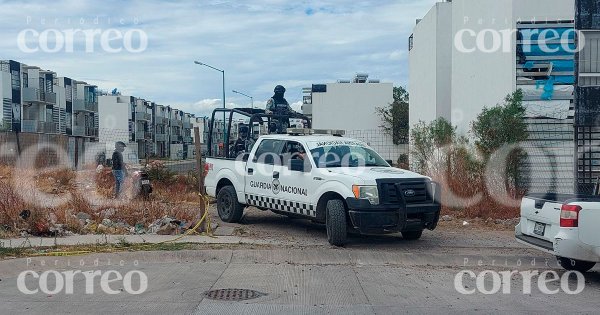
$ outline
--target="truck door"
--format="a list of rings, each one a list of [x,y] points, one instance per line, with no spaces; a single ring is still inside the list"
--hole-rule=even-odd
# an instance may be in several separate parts
[[[277,181],[275,181],[274,175],[276,164],[281,165],[280,154],[285,142],[284,140],[270,139],[263,139],[257,144],[257,148],[249,159],[246,165],[245,184],[245,197],[247,204],[268,209],[272,209],[272,205],[274,201],[275,192],[278,188]]]
[[[305,146],[299,142],[295,141],[287,141],[282,151],[282,165],[276,165],[274,171],[279,173],[279,188],[275,197],[285,201],[278,210],[309,216],[316,216],[316,205],[311,204],[311,201],[315,199],[314,193],[316,189],[315,188],[319,183],[318,179],[314,179],[311,172],[313,165]],[[291,163],[303,163],[305,171],[292,170]]]

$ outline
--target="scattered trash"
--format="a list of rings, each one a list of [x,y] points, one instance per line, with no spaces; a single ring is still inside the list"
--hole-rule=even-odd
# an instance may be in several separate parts
[[[51,224],[57,224],[58,220],[58,219],[55,213],[51,213],[48,215],[48,219]]]
[[[156,234],[161,235],[171,235],[176,234],[176,232],[178,228],[179,227],[171,223],[168,223],[168,224],[161,226],[156,233]]]
[[[27,220],[31,215],[31,211],[29,210],[23,210],[19,215],[23,220]]]
[[[108,218],[114,216],[116,214],[116,210],[113,208],[108,208],[110,209],[105,209],[101,211],[100,211],[99,215],[103,218]]]
[[[66,234],[65,227],[65,225],[61,224],[52,224],[49,228],[49,232],[53,235],[57,236],[61,236]]]
[[[442,217],[442,221],[451,221],[454,219],[449,215],[445,215]]]
[[[463,221],[463,226],[468,226],[469,224],[469,222],[465,221]]]
[[[86,221],[91,219],[91,215],[88,214],[83,212],[78,212],[80,213],[77,213],[76,217],[80,220]]]
[[[137,234],[144,234],[146,232],[143,224],[141,223],[137,223],[134,228],[134,233]]]
[[[165,235],[171,235],[178,234],[182,227],[182,221],[177,220],[170,217],[166,216],[161,219],[157,220],[148,227],[148,233],[152,234]]]
[[[500,219],[497,219],[493,222],[497,225],[502,225],[510,227],[514,227],[515,226],[520,222],[520,218],[514,218],[512,219],[508,219],[504,220]]]

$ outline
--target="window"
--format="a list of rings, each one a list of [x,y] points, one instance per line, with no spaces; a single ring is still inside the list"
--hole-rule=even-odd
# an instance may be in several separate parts
[[[72,88],[72,86],[70,85],[66,85],[65,89],[66,91],[66,100],[68,101],[72,101],[72,91],[73,93]]]
[[[261,141],[254,155],[253,162],[264,164],[271,164],[271,165],[275,164],[275,157],[279,158],[279,154],[282,150],[284,144],[283,140],[266,139]],[[280,164],[280,160],[278,164]]]
[[[51,93],[53,92],[53,82],[54,84],[53,80],[46,80],[46,84],[45,89],[46,92]]]
[[[12,71],[11,74],[11,79],[12,89],[16,90],[20,90],[21,89],[21,85],[19,71]]]
[[[339,144],[341,145],[333,145],[317,146],[310,151],[316,165],[320,168],[343,167],[389,167],[389,164],[374,151],[369,148],[361,146]]]
[[[304,158],[306,154],[306,150],[302,144],[298,142],[294,141],[288,141],[284,147],[282,152],[282,156],[285,163],[287,161],[290,159],[297,159],[304,160]]]

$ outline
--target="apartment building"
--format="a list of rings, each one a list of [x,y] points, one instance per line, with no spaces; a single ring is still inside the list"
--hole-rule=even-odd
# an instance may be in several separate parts
[[[58,76],[55,72],[28,65],[12,60],[0,60],[0,98],[2,102],[2,111],[0,111],[0,131],[68,136],[68,152],[76,167],[82,162],[90,163],[95,160],[97,154],[113,152],[115,142],[120,141],[127,143],[126,158],[129,163],[138,163],[142,158],[155,157],[178,159],[191,159],[194,155],[193,126],[201,126],[201,135],[206,137],[206,119],[198,119],[192,114],[137,97],[121,95],[115,91],[111,93],[99,90],[97,86],[67,77]],[[86,157],[85,150],[89,151]]]
[[[154,112],[153,116],[154,124],[154,140],[155,146],[154,151],[157,156],[161,157],[165,157],[169,156],[170,148],[170,124],[171,108],[167,106],[155,104],[154,108]]]
[[[153,135],[154,127],[152,123],[153,103],[139,98],[135,98],[134,106],[132,115],[133,119],[133,123],[134,139],[138,146],[138,154],[141,160],[153,156],[155,156],[154,149]]]
[[[196,117],[192,115],[191,122],[191,127],[192,143],[193,143],[197,142],[194,136],[194,130],[196,127],[199,128],[200,142],[200,143],[205,144],[208,136],[209,121],[208,117]]]
[[[123,155],[127,163],[133,164],[137,164],[141,158],[139,151],[135,133],[135,114],[136,98],[131,96],[117,95],[110,95],[106,93],[102,93],[98,98],[100,123],[99,141],[104,144],[104,148],[108,158],[115,147],[115,143],[119,141],[126,143],[127,147]]]
[[[418,20],[409,41],[409,65],[410,123],[412,127],[419,121],[428,122],[440,117],[448,119],[462,134],[467,136],[471,123],[483,109],[501,103],[505,96],[519,89],[524,92],[525,120],[528,125],[529,139],[521,145],[528,152],[529,160],[523,166],[522,172],[528,177],[524,185],[534,192],[548,191],[562,193],[587,192],[600,173],[598,156],[593,148],[583,147],[600,139],[593,129],[585,130],[578,127],[577,112],[594,112],[581,109],[577,96],[585,85],[597,85],[598,45],[600,36],[598,31],[577,27],[579,18],[593,13],[597,2],[585,0],[548,0],[543,2],[532,0],[455,0],[437,3],[423,18]],[[576,54],[577,37],[576,31],[586,30],[586,41],[581,52]],[[587,71],[579,81],[577,72]]]
[[[65,77],[57,77],[55,72],[34,66],[30,66],[11,60],[0,61],[1,78],[0,92],[3,100],[2,123],[4,130],[29,133],[57,134],[85,138],[85,141],[98,141],[98,116],[97,87],[82,81],[78,81]]]
[[[48,70],[43,70],[37,67],[27,65],[11,60],[0,61],[0,65],[2,84],[3,116],[2,118],[6,129],[17,132],[40,133],[59,134],[58,121],[54,120],[53,113],[54,108],[57,107],[54,82],[57,74]]]
[[[338,129],[345,130],[348,136],[362,140],[368,143],[373,147],[386,159],[395,161],[403,154],[407,153],[408,148],[406,144],[395,145],[392,137],[384,133],[381,128],[382,121],[377,112],[377,108],[384,108],[393,102],[393,83],[383,83],[376,79],[369,79],[369,75],[365,73],[358,73],[352,80],[339,80],[335,83],[319,84],[314,84],[310,87],[303,89],[304,94],[302,108],[303,114],[312,117],[313,128],[322,129]]]
[[[97,86],[88,84],[82,81],[79,81],[64,77],[59,77],[57,80],[60,88],[57,94],[58,111],[54,117],[58,117],[59,127],[62,133],[72,136],[96,139],[97,141],[99,127],[98,104],[98,90]]]

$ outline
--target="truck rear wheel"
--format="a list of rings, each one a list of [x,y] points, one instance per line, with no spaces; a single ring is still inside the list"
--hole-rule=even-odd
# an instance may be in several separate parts
[[[596,264],[596,262],[591,262],[578,260],[567,258],[561,257],[557,257],[559,264],[565,269],[571,271],[578,271],[584,273],[592,269]]]
[[[220,219],[225,222],[231,223],[235,223],[239,222],[242,217],[244,206],[238,202],[237,195],[234,186],[224,186],[219,192],[217,196],[217,209]]]
[[[341,200],[331,200],[327,202],[326,211],[326,225],[328,241],[331,245],[338,246],[343,246],[347,241],[347,227],[346,212],[344,204]]]
[[[417,240],[421,238],[423,232],[422,230],[420,231],[411,231],[401,232],[402,235],[405,240]]]

